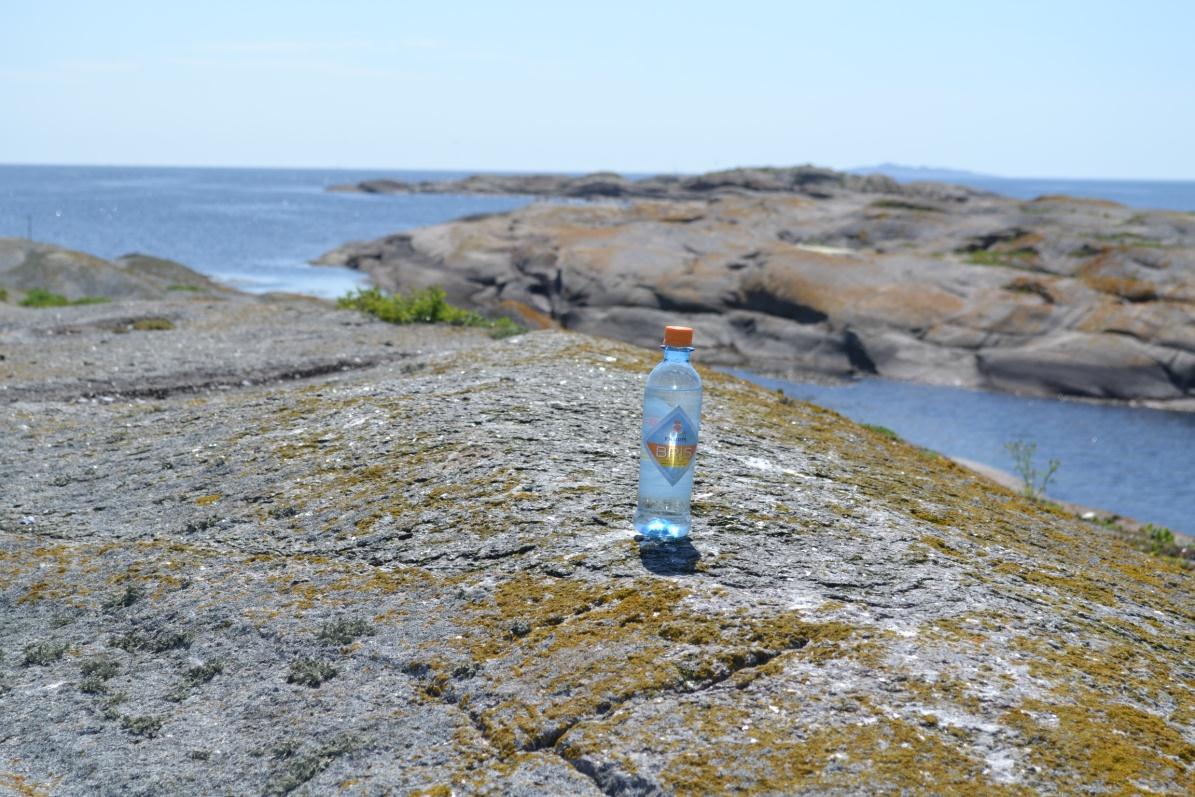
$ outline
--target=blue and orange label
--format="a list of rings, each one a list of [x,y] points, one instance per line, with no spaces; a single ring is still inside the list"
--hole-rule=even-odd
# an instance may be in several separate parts
[[[644,445],[649,455],[669,483],[673,485],[677,484],[693,464],[695,459],[698,445],[698,436],[696,427],[679,406],[670,411],[653,430],[644,436]]]

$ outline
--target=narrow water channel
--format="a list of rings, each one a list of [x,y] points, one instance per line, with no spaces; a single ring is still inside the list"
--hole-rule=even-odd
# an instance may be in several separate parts
[[[833,409],[859,422],[886,426],[908,441],[956,457],[966,458],[1012,472],[1015,466],[1004,444],[1017,440],[1036,443],[1039,469],[1053,457],[1062,463],[1047,491],[1050,498],[1096,507],[1189,534],[1195,534],[1195,414],[1029,397],[867,378],[839,386],[789,382],[735,369],[733,374],[772,389],[781,388],[787,395]]]

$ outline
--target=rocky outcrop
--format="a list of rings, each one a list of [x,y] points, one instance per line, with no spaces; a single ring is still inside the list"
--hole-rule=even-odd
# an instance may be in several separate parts
[[[331,186],[329,191],[389,194],[400,193],[500,194],[593,199],[604,198],[697,199],[725,195],[770,193],[795,194],[826,198],[846,192],[876,193],[933,197],[937,199],[959,201],[984,193],[971,189],[934,183],[901,184],[884,175],[847,173],[810,165],[783,168],[771,167],[739,168],[696,175],[663,175],[634,179],[610,172],[600,172],[581,175],[537,174],[478,174],[459,180],[406,182],[389,179],[376,179]]]
[[[335,249],[321,261],[365,270],[382,288],[402,290],[439,283],[456,302],[591,333],[654,346],[663,323],[691,323],[709,361],[776,371],[800,369],[836,374],[858,373],[1039,394],[1157,401],[1181,409],[1195,405],[1195,215],[1137,211],[1112,203],[1051,196],[1028,202],[972,193],[872,193],[845,185],[819,198],[738,180],[752,191],[703,199],[571,204],[541,203],[508,213],[465,220]],[[722,185],[708,174],[701,185]]]
[[[653,353],[569,332],[538,332],[494,343],[477,330],[390,327],[315,303],[221,299],[192,303],[174,330],[111,334],[89,313],[168,313],[150,301],[63,309],[58,323],[77,327],[48,350],[35,312],[4,306],[2,379],[26,385],[21,400],[0,405],[0,786],[22,793],[218,793],[575,794],[1184,793],[1195,791],[1195,590],[1190,572],[1105,539],[1097,528],[1034,504],[943,459],[857,426],[834,414],[708,371],[692,543],[648,547],[631,537],[641,390]],[[151,360],[147,351],[194,348],[229,382],[222,388],[80,400],[62,385],[145,376],[185,386],[194,364]],[[353,369],[257,383],[254,361],[241,358],[268,330],[293,366],[323,362],[324,345],[382,358]]]
[[[58,246],[16,238],[0,238],[0,287],[14,300],[29,290],[42,289],[61,295],[70,300],[89,298],[132,298],[149,299],[166,298],[172,292],[220,294],[229,290],[177,262],[140,254],[129,254],[111,261]]]

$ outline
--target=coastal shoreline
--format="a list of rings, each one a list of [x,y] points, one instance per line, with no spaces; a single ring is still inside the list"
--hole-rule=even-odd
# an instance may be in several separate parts
[[[363,190],[427,193],[466,190],[583,196],[596,201],[574,204],[537,203],[511,212],[473,217],[337,248],[314,262],[362,270],[382,290],[412,290],[439,283],[457,304],[546,328],[554,325],[649,346],[660,323],[683,322],[704,330],[707,362],[762,371],[795,369],[837,376],[868,375],[1029,395],[1075,397],[1181,411],[1195,408],[1195,215],[1130,209],[1112,202],[1049,196],[1023,202],[956,186],[869,179],[807,167],[788,169],[743,169],[689,177],[627,181],[605,174],[576,177],[488,175],[440,183],[367,185]]]

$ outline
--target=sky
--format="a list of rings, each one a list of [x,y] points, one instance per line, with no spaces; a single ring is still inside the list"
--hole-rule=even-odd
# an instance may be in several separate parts
[[[958,168],[999,175],[1092,178],[1195,179],[1195,4],[1184,0],[997,2],[701,2],[524,2],[210,1],[189,3],[0,0],[0,163],[251,166],[482,170],[693,172],[736,166],[811,163],[842,168],[885,162]]]

